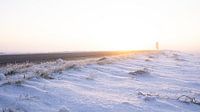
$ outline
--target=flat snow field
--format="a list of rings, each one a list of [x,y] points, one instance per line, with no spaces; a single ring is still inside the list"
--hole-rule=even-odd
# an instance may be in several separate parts
[[[94,58],[81,60],[67,61],[60,59],[54,61],[37,64],[31,63],[9,65],[0,67],[0,112],[200,112],[200,56],[176,51],[162,51],[159,53],[134,54],[115,56],[111,56],[100,58]]]

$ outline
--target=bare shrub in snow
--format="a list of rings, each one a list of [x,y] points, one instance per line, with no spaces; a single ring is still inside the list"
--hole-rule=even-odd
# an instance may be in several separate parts
[[[145,68],[143,69],[132,72],[129,72],[129,74],[134,75],[143,75],[150,74],[150,71],[149,73],[148,69]]]
[[[36,72],[38,75],[39,76],[46,79],[54,79],[48,75],[50,75],[51,74],[47,71],[38,71]]]
[[[6,84],[10,85],[11,84],[21,85],[25,80],[21,79],[18,79],[14,80],[9,80],[4,83],[4,86]]]
[[[23,95],[22,93],[19,97],[19,100],[34,100],[39,99],[35,96],[31,96],[27,94]]]
[[[153,60],[147,59],[144,60],[147,62],[149,62]]]
[[[25,81],[23,80],[18,80],[14,82],[15,84],[20,85]]]
[[[64,107],[62,108],[57,112],[70,112],[69,109],[67,109]]]
[[[72,65],[65,67],[68,69],[73,69],[78,67],[76,64],[72,64]]]
[[[159,97],[159,95],[155,94],[145,93],[147,94],[140,92],[138,92],[138,95],[141,96],[155,96]]]
[[[165,99],[177,100],[181,102],[188,103],[197,104],[195,105],[200,105],[200,101],[198,101],[195,97],[191,97],[186,95],[182,95],[177,98],[177,99],[167,96],[164,97],[157,94],[153,94],[147,93],[147,94],[140,92],[138,92],[138,96],[142,96],[143,97],[145,101],[149,101],[156,98]]]
[[[94,80],[96,76],[94,74],[90,74],[85,78],[88,80]]]
[[[138,92],[138,95],[143,97],[144,101],[151,101],[156,99],[154,98],[161,97],[159,95],[155,94],[151,94],[149,93],[145,94],[141,92]]]
[[[154,59],[152,58],[156,58],[153,56],[149,56],[149,58]]]
[[[102,61],[108,59],[105,57],[101,58],[97,61]]]
[[[8,70],[5,74],[5,76],[16,75],[14,74],[18,73],[16,69],[14,70],[15,69],[11,70]]]
[[[198,101],[193,97],[192,97],[185,95],[181,95],[181,96],[177,98],[177,100],[185,103],[191,103],[195,104],[200,105],[200,102]]]
[[[19,108],[2,108],[1,110],[0,108],[0,112],[28,112],[24,110]]]
[[[0,73],[0,81],[6,79],[5,75],[2,73]]]
[[[112,60],[107,59],[109,58],[104,57],[102,59],[101,57],[98,61],[97,59],[97,64],[101,65],[110,64],[112,63]]]

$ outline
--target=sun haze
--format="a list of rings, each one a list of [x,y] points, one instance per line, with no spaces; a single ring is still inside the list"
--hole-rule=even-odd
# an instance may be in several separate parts
[[[111,50],[140,50],[144,49],[148,50],[155,49],[155,43],[158,41],[160,45],[160,49],[185,50],[186,51],[200,51],[200,0],[17,0],[0,0],[0,52],[49,52],[72,51],[95,51],[104,50],[102,51]]]

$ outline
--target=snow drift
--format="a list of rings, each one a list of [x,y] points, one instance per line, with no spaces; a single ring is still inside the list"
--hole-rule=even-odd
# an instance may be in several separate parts
[[[106,57],[95,59],[96,58],[91,59],[71,61],[65,61],[60,59],[56,61],[43,63],[39,64],[29,63],[12,65],[8,65],[0,68],[0,112],[8,112],[12,111],[21,112],[67,112],[176,112],[180,111],[185,112],[200,112],[200,57],[195,55],[174,51],[162,51],[157,54],[140,54],[134,55],[134,54],[119,56]]]

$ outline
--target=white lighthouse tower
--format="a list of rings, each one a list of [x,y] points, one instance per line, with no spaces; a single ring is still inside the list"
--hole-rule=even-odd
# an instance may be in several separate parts
[[[156,42],[156,49],[159,50],[159,42]]]

